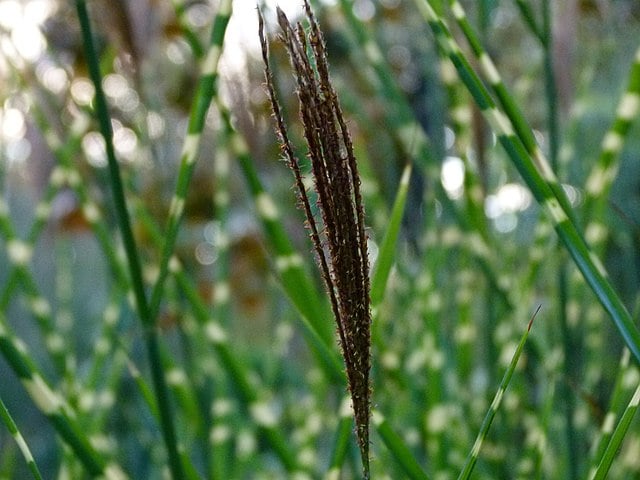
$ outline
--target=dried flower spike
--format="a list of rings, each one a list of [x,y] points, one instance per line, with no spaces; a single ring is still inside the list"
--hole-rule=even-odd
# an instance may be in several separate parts
[[[369,271],[363,206],[360,191],[360,180],[352,144],[336,93],[330,81],[324,38],[309,4],[306,0],[304,6],[309,25],[308,33],[300,23],[292,26],[283,12],[277,8],[278,20],[296,79],[301,118],[310,159],[321,220],[314,217],[303,181],[298,159],[291,144],[275,93],[272,75],[268,59],[268,48],[264,33],[264,21],[259,13],[259,29],[267,87],[284,156],[294,175],[298,196],[305,213],[320,270],[329,295],[345,363],[355,420],[357,438],[363,462],[364,477],[369,478],[370,356],[370,324]]]

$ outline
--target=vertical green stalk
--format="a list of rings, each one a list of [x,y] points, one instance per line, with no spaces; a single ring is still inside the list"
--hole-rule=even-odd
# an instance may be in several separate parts
[[[558,267],[557,287],[558,291],[558,313],[562,336],[562,342],[564,355],[563,370],[564,378],[561,382],[560,390],[561,394],[560,401],[564,404],[566,445],[567,449],[569,474],[568,478],[577,480],[580,464],[580,455],[579,446],[575,423],[575,392],[570,386],[575,377],[578,352],[574,330],[568,322],[567,306],[568,296],[568,286],[566,266],[561,259],[562,263]]]
[[[198,149],[204,128],[206,115],[212,100],[215,96],[219,61],[222,51],[225,33],[232,11],[232,0],[222,0],[215,18],[211,33],[210,44],[201,66],[201,74],[195,96],[190,113],[186,136],[183,145],[175,193],[171,201],[168,224],[165,234],[165,242],[163,246],[159,274],[151,295],[150,306],[151,318],[155,319],[158,313],[162,299],[164,283],[169,273],[171,260],[184,210],[185,201],[190,181],[194,171]]]
[[[560,139],[558,109],[557,110],[558,100],[555,73],[553,66],[553,38],[552,11],[548,0],[543,0],[542,5],[543,13],[543,39],[542,44],[544,51],[545,88],[548,112],[547,113],[547,121],[549,144],[549,154],[551,167],[554,172],[559,172],[560,168],[558,157]]]
[[[91,78],[95,88],[95,102],[96,112],[105,143],[112,190],[118,220],[128,262],[129,271],[138,313],[144,328],[144,334],[156,397],[159,405],[161,426],[168,454],[171,473],[174,479],[185,479],[184,471],[178,450],[173,418],[173,412],[161,360],[158,334],[155,328],[154,321],[145,293],[140,262],[132,230],[119,168],[115,155],[113,143],[113,133],[105,95],[102,88],[101,74],[94,44],[85,0],[76,0],[76,8],[81,27],[84,48]]]
[[[347,455],[352,428],[353,423],[349,404],[350,400],[348,397],[345,397],[339,410],[339,419],[333,443],[334,444],[329,463],[329,468],[325,476],[325,480],[331,480],[340,477],[341,468]]]
[[[558,297],[558,316],[560,323],[563,340],[564,360],[563,364],[565,380],[562,384],[561,390],[564,403],[569,475],[569,479],[577,479],[579,474],[581,457],[580,447],[575,424],[575,395],[570,386],[578,372],[578,352],[580,348],[575,330],[569,323],[568,318],[569,283],[567,277],[567,264],[558,244],[557,251],[559,260],[557,281]],[[560,176],[560,167],[558,159],[559,145],[559,123],[557,105],[557,93],[553,57],[553,44],[552,13],[549,0],[542,0],[542,35],[540,39],[544,54],[544,66],[545,88],[547,104],[547,123],[549,143],[549,156],[552,170]]]
[[[583,218],[586,225],[586,235],[588,240],[593,243],[597,251],[602,250],[606,236],[606,231],[601,223],[604,217],[609,192],[618,172],[620,156],[626,138],[633,122],[637,117],[640,110],[640,46],[636,51],[627,81],[627,86],[618,103],[613,123],[606,133],[601,143],[601,152],[585,183],[585,202],[583,208]]]
[[[389,219],[388,227],[385,233],[373,271],[371,283],[371,304],[373,310],[377,309],[380,305],[383,299],[392,265],[395,257],[395,250],[407,197],[411,172],[411,164],[407,164],[404,169],[393,206]]]
[[[0,418],[7,428],[17,444],[33,476],[37,480],[41,480],[42,477],[29,447],[10,414],[1,398],[0,399]]]

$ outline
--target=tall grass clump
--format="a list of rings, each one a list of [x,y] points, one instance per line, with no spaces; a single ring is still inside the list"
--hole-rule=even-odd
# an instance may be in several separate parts
[[[640,472],[637,410],[640,397],[638,306],[638,113],[640,109],[640,11],[632,0],[609,2],[321,1],[304,0],[296,11],[266,0],[256,6],[229,0],[209,2],[71,2],[3,0],[0,4],[0,375],[0,478],[348,479],[635,478]]]

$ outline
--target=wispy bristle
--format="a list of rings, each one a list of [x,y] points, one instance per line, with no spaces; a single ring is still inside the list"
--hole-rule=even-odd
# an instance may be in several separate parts
[[[264,33],[264,21],[259,13],[259,29],[267,87],[284,155],[294,175],[298,195],[306,215],[314,248],[322,276],[330,298],[345,363],[355,420],[357,437],[363,462],[365,479],[369,477],[370,357],[370,326],[369,271],[363,206],[360,191],[360,180],[352,144],[337,96],[330,79],[324,38],[309,3],[305,0],[305,10],[310,27],[307,33],[300,23],[293,27],[282,10],[277,8],[278,21],[296,79],[301,118],[317,194],[321,220],[314,217],[303,183],[299,163],[291,144],[276,96],[268,56],[268,46]],[[312,52],[313,60],[307,55]]]

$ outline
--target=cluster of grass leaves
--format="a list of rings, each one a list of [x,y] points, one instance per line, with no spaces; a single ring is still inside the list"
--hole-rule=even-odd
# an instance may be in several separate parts
[[[142,100],[133,111],[117,111],[102,88],[104,76],[124,69],[117,47],[102,49],[84,0],[76,0],[73,20],[81,34],[82,55],[95,92],[91,102],[79,105],[70,90],[52,93],[29,64],[8,63],[25,115],[46,141],[55,163],[27,223],[7,194],[0,198],[1,261],[0,352],[20,391],[0,390],[0,415],[12,438],[2,442],[1,475],[60,477],[155,478],[168,470],[173,478],[358,478],[361,471],[345,377],[330,313],[290,187],[290,176],[281,163],[265,107],[256,109],[252,120],[220,93],[219,62],[233,1],[220,0],[205,27],[188,23],[189,3],[172,2],[180,44],[198,70],[186,83],[193,85],[178,103],[186,126],[175,161],[163,161],[175,151],[170,138],[152,140],[153,99],[139,70],[129,81]],[[381,19],[363,20],[349,0],[339,0],[335,6],[314,5],[327,37],[333,78],[352,130],[370,236],[372,329],[372,478],[452,478],[543,478],[624,478],[637,474],[640,439],[631,427],[639,399],[640,334],[629,311],[638,297],[606,274],[605,259],[616,259],[616,246],[625,240],[637,246],[634,212],[608,200],[625,151],[638,146],[626,138],[640,107],[640,54],[628,56],[625,81],[610,102],[611,125],[592,130],[603,141],[585,152],[580,139],[583,117],[563,117],[556,87],[551,1],[516,1],[506,7],[478,1],[474,11],[479,19],[510,11],[539,58],[536,128],[530,127],[524,103],[502,79],[488,49],[492,22],[472,21],[458,1],[374,2],[380,11],[397,12],[415,35],[414,44],[400,45],[416,60],[419,77],[433,86],[426,120],[414,78],[406,85],[385,56],[385,37],[370,27]],[[515,215],[519,227],[510,233],[499,231],[484,209],[506,181],[532,193],[532,205]],[[127,125],[137,138],[139,160],[125,165],[114,147],[114,127]],[[462,187],[454,195],[440,181],[444,156],[455,157],[465,166]],[[83,142],[92,131],[103,135],[106,169],[85,162]],[[190,233],[216,255],[210,267],[196,263]],[[72,195],[75,209],[54,222],[51,211],[64,195]],[[43,257],[55,266],[55,290],[42,276]],[[275,74],[280,90],[293,89],[281,62]],[[30,423],[19,402],[39,409],[42,421]],[[170,171],[159,195],[149,176]],[[50,104],[64,113],[60,126],[52,120]],[[252,298],[244,297],[253,277],[260,285]],[[634,268],[612,263],[621,279]],[[243,129],[248,121],[267,146]],[[5,186],[13,174],[2,164]],[[50,62],[65,62],[51,50]]]

